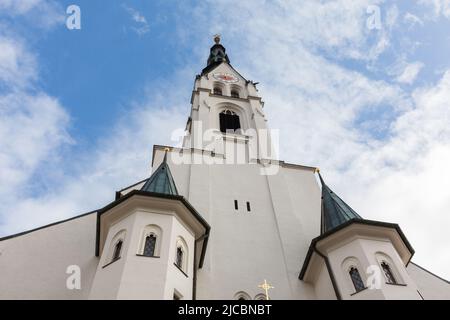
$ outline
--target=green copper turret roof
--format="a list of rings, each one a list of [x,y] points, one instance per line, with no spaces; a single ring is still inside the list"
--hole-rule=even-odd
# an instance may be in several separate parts
[[[347,204],[328,187],[323,180],[319,172],[319,177],[321,182],[322,188],[322,219],[321,232],[322,234],[332,229],[333,229],[346,222],[353,219],[358,219],[362,220],[361,216],[360,216]]]
[[[210,54],[207,61],[207,65],[202,71],[202,75],[212,70],[223,62],[228,62],[226,63],[230,64],[230,61],[227,54],[226,55],[226,50],[224,46],[220,43],[220,37],[221,36],[217,35],[214,38],[215,44],[211,47],[210,52]]]
[[[167,162],[167,151],[166,151],[163,162],[161,164],[158,168],[151,176],[144,185],[141,190],[143,191],[159,193],[164,194],[174,195],[178,195],[178,193],[174,180]]]
[[[217,35],[214,38],[215,44],[211,47],[210,52],[210,54],[207,61],[207,66],[210,66],[211,64],[218,63],[225,61],[225,62],[230,63],[230,61],[226,53],[226,50],[224,46],[220,44],[220,37],[221,36]]]

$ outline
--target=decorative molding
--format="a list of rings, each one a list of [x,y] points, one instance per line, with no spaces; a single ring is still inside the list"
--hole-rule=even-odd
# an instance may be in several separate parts
[[[368,289],[368,287],[365,287],[364,289],[357,291],[349,295],[352,296],[353,296],[359,293]]]
[[[262,117],[265,119],[266,118],[264,113],[258,108],[257,107],[255,108],[256,110],[261,116]]]
[[[160,256],[149,256],[141,254],[136,254],[136,256],[140,257],[155,258],[160,258]]]
[[[408,284],[398,283],[390,283],[386,282],[385,284],[387,285],[398,286],[402,286],[406,287],[407,285]]]
[[[207,107],[210,112],[211,110],[211,106],[205,101],[207,100],[203,100],[203,104]],[[197,109],[198,111],[198,108]]]

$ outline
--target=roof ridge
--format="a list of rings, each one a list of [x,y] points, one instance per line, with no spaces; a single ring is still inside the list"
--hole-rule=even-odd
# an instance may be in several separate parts
[[[160,165],[153,173],[141,189],[143,191],[159,193],[175,195],[178,195],[178,191],[173,177],[171,173],[170,168],[167,162],[167,151],[166,149],[163,161]]]

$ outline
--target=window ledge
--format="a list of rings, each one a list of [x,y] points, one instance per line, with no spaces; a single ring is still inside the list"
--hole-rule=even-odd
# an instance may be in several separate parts
[[[160,256],[149,256],[141,254],[137,254],[135,255],[140,257],[155,258],[160,258]]]
[[[247,141],[250,139],[250,136],[242,134],[232,133],[225,133],[221,131],[219,131],[224,139],[232,140],[236,140]]]
[[[396,283],[390,283],[386,282],[387,285],[400,286],[408,286],[406,284]]]
[[[369,288],[367,287],[364,288],[349,295],[352,296],[353,296],[361,292],[366,290],[367,289]]]
[[[219,97],[229,99],[239,100],[244,101],[248,101],[248,98],[242,97],[234,97],[230,95],[226,95],[222,94],[222,95],[211,93],[210,92],[210,96],[213,97]],[[251,97],[254,98],[256,97]],[[257,96],[256,98],[258,98]]]
[[[178,270],[182,272],[184,276],[186,276],[187,279],[188,277],[188,276],[175,262],[174,265]]]
[[[102,269],[107,267],[108,266],[121,259],[121,257],[118,258],[113,260],[107,264],[102,267]]]

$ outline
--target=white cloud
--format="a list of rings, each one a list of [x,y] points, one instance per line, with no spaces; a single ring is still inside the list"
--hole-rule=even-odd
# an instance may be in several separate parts
[[[408,84],[412,84],[416,79],[420,72],[424,66],[425,65],[421,62],[417,62],[409,63],[405,62],[407,61],[401,60],[394,66],[390,72],[391,74],[395,76],[395,80],[400,83]]]
[[[3,171],[5,178],[4,190],[0,189],[0,210],[1,214],[0,234],[9,234],[43,225],[102,207],[114,199],[114,192],[147,177],[151,173],[150,163],[153,144],[172,144],[170,133],[177,128],[183,128],[189,111],[184,98],[189,95],[189,90],[177,92],[168,97],[163,94],[179,81],[187,82],[193,79],[186,77],[187,72],[178,72],[176,79],[166,85],[154,86],[148,90],[146,98],[141,98],[141,102],[131,102],[123,108],[127,109],[119,122],[109,131],[107,136],[99,139],[95,144],[95,148],[79,154],[66,155],[63,151],[63,146],[72,140],[64,133],[67,122],[67,116],[57,102],[46,96],[40,104],[38,97],[32,97],[34,101],[18,102],[16,107],[21,111],[0,121],[0,145],[6,145],[5,158],[0,151],[0,167],[7,169]],[[49,185],[44,192],[27,192],[39,170],[43,170],[44,182]],[[3,105],[0,98],[0,115],[2,106],[10,108],[11,104],[7,100]],[[53,158],[61,158],[63,162],[55,162]]]
[[[432,13],[431,17],[435,19],[441,16],[443,16],[447,18],[450,18],[450,0],[418,0],[418,3],[422,5],[431,9]]]
[[[41,90],[35,85],[39,78],[36,58],[27,46],[26,41],[5,27],[0,33],[0,175],[0,227],[4,224],[4,219],[12,216],[11,213],[24,197],[32,191],[34,183],[33,178],[49,163],[57,159],[59,146],[71,141],[66,131],[69,121],[68,115],[58,101]],[[21,12],[28,12],[37,2],[24,2],[20,5],[16,3],[1,1],[0,5],[4,10],[10,10],[1,13],[19,14]]]
[[[68,121],[68,116],[56,100],[43,93],[34,94],[34,95],[21,92],[15,92],[0,96],[0,144],[2,147],[0,151],[0,166],[2,169],[0,173],[0,179],[2,183],[0,186],[0,194],[4,194],[8,191],[15,191],[16,187],[21,186],[33,173],[42,161],[46,159],[52,151],[62,143],[69,140],[65,131]]]
[[[33,25],[35,27],[50,28],[56,25],[62,25],[65,20],[65,10],[58,1],[48,0],[0,0],[0,15],[7,15],[15,17],[20,16],[26,17]]]
[[[123,4],[123,8],[126,10],[138,27],[134,27],[130,28],[139,35],[143,35],[149,32],[150,28],[148,23],[144,15],[137,10],[131,7],[124,5]]]
[[[424,24],[423,20],[421,19],[417,16],[407,11],[403,17],[403,21],[407,23],[412,27],[413,27],[418,24],[419,25],[423,26]]]
[[[10,13],[17,14],[24,14],[28,12],[34,8],[40,5],[43,5],[44,1],[40,0],[23,0],[19,1],[15,0],[0,0],[0,9],[9,11]]]
[[[350,200],[365,217],[381,220],[398,222],[416,249],[416,261],[430,267],[443,276],[449,278],[448,267],[450,263],[450,257],[444,254],[450,245],[446,229],[450,224],[450,217],[448,213],[450,198],[448,191],[450,187],[450,170],[447,164],[450,160],[450,93],[450,69],[435,86],[416,90],[413,94],[415,107],[398,117],[393,127],[393,137],[382,145],[368,150],[355,159],[352,165],[353,170],[342,175],[340,184]]]
[[[22,87],[27,85],[36,78],[36,67],[34,57],[25,50],[23,42],[4,36],[0,35],[0,81],[4,85],[11,87],[12,86],[17,86]]]

